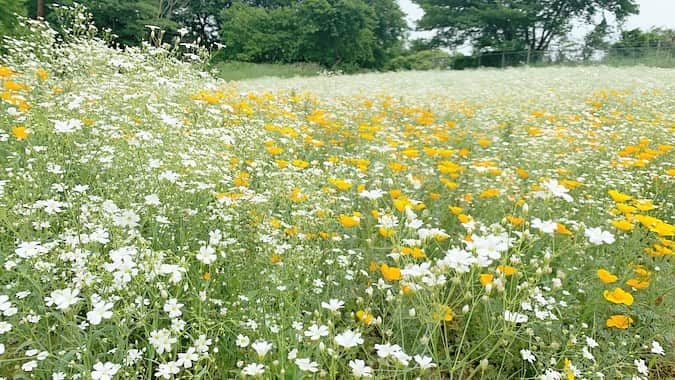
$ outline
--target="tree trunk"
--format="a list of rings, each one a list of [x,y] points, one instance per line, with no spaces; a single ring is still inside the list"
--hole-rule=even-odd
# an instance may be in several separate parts
[[[43,19],[44,17],[44,0],[37,0],[37,11],[36,13],[37,19]]]

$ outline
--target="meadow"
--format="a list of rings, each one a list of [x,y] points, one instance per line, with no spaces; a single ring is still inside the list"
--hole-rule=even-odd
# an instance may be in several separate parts
[[[11,379],[149,379],[298,378],[453,379],[665,379],[675,377],[672,255],[675,248],[675,70],[642,67],[534,68],[448,72],[434,71],[226,82],[157,48],[116,50],[90,38],[50,45],[48,29],[39,40],[18,42],[3,58],[0,74],[0,377]]]

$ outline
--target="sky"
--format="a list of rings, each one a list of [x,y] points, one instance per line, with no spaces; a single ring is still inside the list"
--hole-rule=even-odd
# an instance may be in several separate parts
[[[624,28],[629,29],[637,28],[648,29],[655,26],[675,29],[675,0],[636,0],[640,7],[640,13],[627,19]],[[406,13],[409,24],[413,26],[415,21],[422,17],[423,13],[422,9],[410,0],[398,0],[401,9]],[[411,38],[427,38],[432,36],[433,32],[411,32]],[[572,33],[576,37],[584,34],[583,28],[576,28],[581,30],[577,30]]]

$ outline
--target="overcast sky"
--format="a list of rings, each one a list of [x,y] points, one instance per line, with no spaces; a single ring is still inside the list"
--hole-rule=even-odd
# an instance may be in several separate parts
[[[628,29],[637,28],[648,29],[655,26],[660,27],[675,28],[675,0],[636,0],[640,7],[640,13],[627,19],[624,28]],[[413,25],[415,21],[422,17],[423,11],[415,4],[410,0],[398,0],[402,10],[406,13],[408,22]],[[434,34],[427,32],[413,32],[411,38],[425,38]],[[580,35],[584,32],[578,32]]]

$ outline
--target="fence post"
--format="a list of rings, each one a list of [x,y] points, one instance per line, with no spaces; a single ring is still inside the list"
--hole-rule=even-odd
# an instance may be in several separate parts
[[[530,64],[531,51],[531,47],[528,46],[527,54],[526,65],[529,66]]]
[[[502,50],[501,61],[501,68],[503,69],[505,66],[505,52],[506,51]]]

